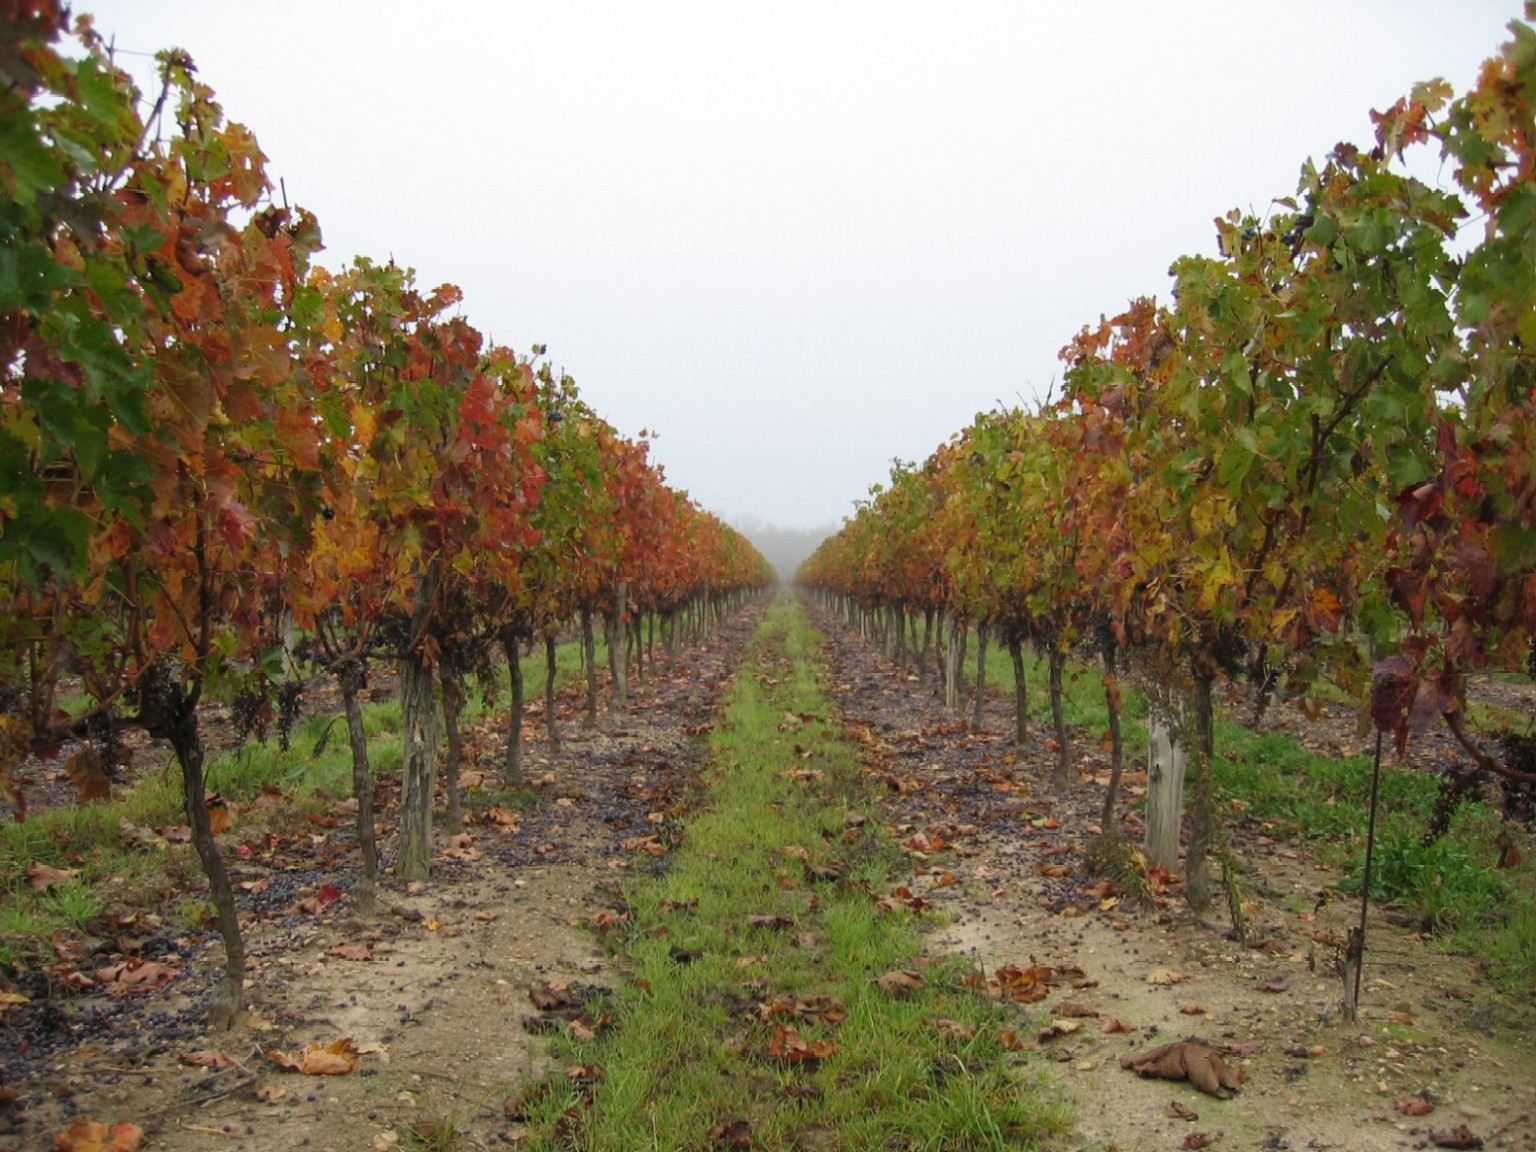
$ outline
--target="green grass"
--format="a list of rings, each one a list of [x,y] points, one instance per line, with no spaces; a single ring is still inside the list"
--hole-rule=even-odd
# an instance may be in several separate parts
[[[960,985],[955,962],[936,960],[923,970],[923,987],[908,999],[896,999],[874,983],[882,974],[922,964],[923,939],[908,916],[880,912],[876,903],[904,862],[872,821],[856,828],[847,818],[868,801],[855,756],[829,728],[824,672],[816,659],[820,642],[793,601],[779,600],[756,635],[711,740],[707,790],[665,875],[634,882],[627,895],[632,918],[618,944],[630,977],[614,997],[612,1037],[569,1046],[559,1063],[601,1067],[592,1105],[561,1127],[557,1119],[580,1099],[580,1089],[560,1079],[544,1101],[536,1147],[628,1150],[708,1147],[711,1127],[745,1119],[759,1147],[1022,1149],[1065,1127],[1067,1116],[1041,1086],[1042,1064],[1022,1061],[1004,1048],[997,1033],[1019,1026],[1017,1014]],[[759,1005],[835,997],[842,1017],[765,1018]],[[806,1044],[830,1044],[822,1059],[789,1060],[772,1052],[776,1024],[795,1028]],[[840,868],[841,881],[812,883],[805,869],[812,864]],[[781,917],[787,926],[752,926],[751,916]],[[780,732],[787,713],[813,718]],[[812,769],[820,778],[793,778],[796,769]],[[960,1021],[946,1036],[937,1021]],[[680,964],[674,949],[697,957]]]

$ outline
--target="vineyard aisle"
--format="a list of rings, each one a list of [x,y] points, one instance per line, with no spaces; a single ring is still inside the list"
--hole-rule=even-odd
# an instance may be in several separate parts
[[[469,789],[470,824],[464,837],[438,836],[431,881],[408,887],[391,879],[382,885],[377,919],[354,919],[347,901],[326,902],[356,881],[355,851],[344,855],[341,871],[312,859],[241,860],[236,870],[249,937],[250,1012],[232,1035],[202,1029],[197,1008],[222,963],[215,946],[162,989],[116,1000],[95,994],[61,1002],[64,1035],[26,1036],[10,1027],[0,1040],[4,1088],[18,1092],[22,1109],[0,1110],[0,1149],[53,1149],[52,1134],[76,1117],[143,1126],[156,1152],[289,1152],[297,1148],[350,1152],[395,1146],[466,1149],[503,1146],[505,1095],[548,1068],[548,1040],[524,1026],[538,1016],[528,990],[552,982],[615,983],[606,947],[587,925],[612,911],[626,878],[654,860],[644,846],[649,833],[665,834],[700,768],[703,730],[762,608],[751,606],[724,621],[704,643],[682,649],[675,667],[660,661],[632,686],[629,712],[603,713],[596,733],[581,729],[582,685],[573,683],[560,702],[564,747],[552,756],[537,732],[525,732],[527,767],[538,801],[514,817]],[[300,1054],[310,1044],[327,1045],[349,1037],[361,1052],[358,1069],[337,1077],[280,1072],[266,1053]],[[494,794],[501,742],[487,739],[465,769],[465,782]],[[345,818],[338,829],[309,825],[313,840],[350,839]],[[433,1145],[411,1131],[433,1127],[455,1140]],[[380,849],[392,861],[396,828],[389,825]],[[335,848],[319,846],[314,857],[335,857]]]
[[[846,736],[863,744],[865,768],[884,784],[878,814],[910,853],[909,889],[934,906],[932,953],[959,952],[988,974],[1034,966],[1075,975],[1046,990],[1031,1043],[1055,1062],[1059,1084],[1076,1107],[1078,1127],[1065,1147],[1103,1152],[1191,1148],[1274,1149],[1536,1148],[1536,1046],[1531,1005],[1504,998],[1470,964],[1372,912],[1360,1026],[1341,1023],[1335,945],[1359,910],[1353,900],[1335,899],[1319,907],[1317,895],[1339,877],[1318,867],[1305,846],[1234,827],[1237,854],[1248,862],[1259,897],[1248,948],[1228,939],[1221,911],[1200,922],[1177,896],[1141,909],[1086,872],[1082,849],[1098,825],[1109,765],[1100,732],[1073,733],[1080,752],[1071,791],[1063,800],[1050,787],[1056,757],[1043,724],[1023,750],[1013,746],[1012,684],[991,687],[980,730],[971,731],[933,692],[814,605],[813,620],[828,634],[833,686]],[[1240,1091],[1225,1101],[1197,1091],[1187,1082],[1139,1078],[1120,1064],[1129,1055],[1193,1036],[1209,1041],[1244,1078]],[[1119,813],[1129,833],[1140,835],[1134,810],[1144,790],[1145,748],[1127,750],[1129,788]]]
[[[1239,840],[1261,892],[1253,948],[1189,917],[1180,900],[1140,909],[1086,875],[1081,851],[1103,801],[1095,739],[1087,739],[1069,799],[1052,794],[1053,752],[1038,741],[1016,752],[1005,683],[971,731],[930,691],[817,609],[786,594],[727,619],[710,639],[634,684],[631,710],[582,735],[579,691],[562,700],[568,741],[558,753],[528,744],[538,801],[514,818],[484,804],[464,837],[439,836],[429,883],[385,883],[375,920],[317,898],[352,875],[240,864],[249,922],[251,1013],[234,1034],[202,1032],[193,1009],[220,968],[215,949],[164,988],[106,1003],[67,1044],[6,1053],[7,1083],[26,1104],[0,1131],[0,1148],[45,1148],[72,1117],[137,1123],[167,1152],[522,1148],[659,1149],[1037,1148],[1094,1152],[1199,1148],[1419,1149],[1464,1130],[1490,1148],[1536,1149],[1536,1063],[1529,1008],[1502,1001],[1466,963],[1385,922],[1373,922],[1361,1027],[1340,1025],[1329,935],[1343,930],[1346,911],[1314,904],[1328,877],[1295,844]],[[1217,1045],[1244,1082],[1231,1100],[1200,1094],[1189,1083],[1137,1078],[1120,1060],[1193,1035]],[[360,1051],[358,1067],[335,1077],[280,1071],[270,1057],[346,1039]]]

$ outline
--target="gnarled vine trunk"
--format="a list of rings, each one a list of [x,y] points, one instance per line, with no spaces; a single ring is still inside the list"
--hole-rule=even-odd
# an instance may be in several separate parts
[[[363,668],[359,660],[349,659],[338,671],[338,685],[342,698],[352,760],[352,783],[357,805],[356,832],[362,863],[362,875],[353,893],[353,911],[360,916],[371,916],[375,910],[377,885],[378,857],[375,829],[374,790],[361,703],[361,691],[365,680]]]
[[[522,736],[525,702],[525,685],[519,649],[519,637],[510,630],[504,630],[500,637],[508,664],[510,684],[507,743],[501,782],[506,789],[520,787],[525,781],[523,759]]]
[[[1181,719],[1172,715],[1149,694],[1148,732],[1149,736],[1149,769],[1144,846],[1149,866],[1162,866],[1172,871],[1178,871],[1180,855],[1180,835],[1187,756]]]
[[[1021,747],[1028,741],[1028,709],[1027,686],[1022,638],[1016,633],[1010,632],[1007,639],[1007,646],[1013,670],[1015,694],[1015,723],[1014,744]]]
[[[562,745],[555,712],[556,701],[555,694],[557,663],[557,638],[551,633],[545,637],[545,656],[546,670],[544,695],[546,727],[549,746],[552,751],[558,751]]]

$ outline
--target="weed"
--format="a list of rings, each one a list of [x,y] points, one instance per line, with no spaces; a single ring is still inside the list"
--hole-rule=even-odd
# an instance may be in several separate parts
[[[1442,932],[1460,925],[1489,922],[1508,896],[1506,885],[1498,874],[1473,861],[1462,844],[1447,836],[1426,844],[1420,837],[1394,832],[1378,839],[1373,856],[1371,897],[1376,900],[1396,902],[1408,909],[1429,931]],[[1363,884],[1364,850],[1351,859],[1340,887],[1358,894]]]
[[[88,884],[77,880],[65,884],[53,886],[41,894],[40,903],[72,928],[83,931],[88,923],[101,913],[101,902],[94,888]]]

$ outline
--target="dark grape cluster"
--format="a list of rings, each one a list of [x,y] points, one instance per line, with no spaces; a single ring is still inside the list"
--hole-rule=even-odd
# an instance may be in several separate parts
[[[1536,828],[1536,784],[1501,777],[1500,783],[1503,815],[1509,820],[1520,822]],[[1498,741],[1504,753],[1506,766],[1523,773],[1536,775],[1536,737],[1507,730],[1499,734]]]
[[[277,689],[278,708],[277,727],[280,748],[285,752],[289,751],[292,732],[299,715],[306,682],[300,678],[282,683]]]
[[[259,742],[265,741],[269,713],[265,691],[244,687],[234,698],[231,704],[231,723],[238,741],[243,744],[253,738]]]
[[[1423,840],[1424,845],[1433,844],[1446,834],[1457,811],[1463,802],[1476,797],[1481,781],[1482,772],[1475,768],[1468,770],[1451,766],[1442,770],[1439,776],[1435,804]]]

